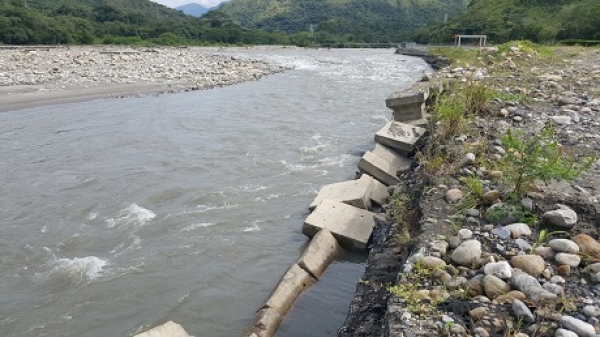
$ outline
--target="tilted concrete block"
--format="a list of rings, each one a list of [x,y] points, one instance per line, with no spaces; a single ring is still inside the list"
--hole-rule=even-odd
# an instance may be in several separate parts
[[[276,310],[271,308],[265,307],[258,311],[258,312],[252,326],[246,333],[243,337],[271,337],[275,335],[281,322],[283,318]]]
[[[374,152],[368,151],[363,156],[359,162],[358,165],[360,172],[368,174],[375,178],[382,183],[388,186],[395,185],[400,182],[398,174],[409,170],[413,162],[412,160],[399,155],[396,153],[387,153],[378,151],[379,155],[375,154]],[[377,144],[374,150],[375,152],[377,149]]]
[[[380,144],[376,143],[372,151],[373,153],[388,162],[397,169],[398,172],[404,172],[409,170],[414,161],[400,154],[393,149],[387,146]]]
[[[316,280],[306,271],[296,264],[289,268],[282,278],[279,283],[270,296],[265,305],[265,307],[270,307],[277,311],[281,316],[285,316],[292,306],[299,295],[306,289],[313,285]]]
[[[370,198],[372,202],[376,204],[381,206],[387,203],[388,199],[390,196],[387,186],[380,182],[376,180],[374,182],[374,186],[373,191]]]
[[[393,112],[393,120],[400,122],[406,122],[423,119],[426,109],[425,103],[416,103],[414,104],[402,105],[396,106],[392,108]]]
[[[340,251],[340,247],[336,239],[328,230],[325,229],[318,232],[312,239],[297,263],[300,267],[310,273],[314,277],[318,279],[320,278],[327,268],[336,258]]]
[[[410,153],[418,142],[426,132],[426,129],[416,126],[393,121],[391,121],[376,133],[375,137],[375,141],[383,145],[386,145],[398,151],[399,153],[404,155]]]
[[[426,102],[429,97],[430,90],[430,86],[428,83],[418,82],[411,87],[406,90],[396,92],[389,96],[386,100],[386,106],[392,109],[397,106],[408,105],[418,103],[422,103]]]
[[[331,184],[322,187],[317,196],[310,205],[309,208],[312,211],[325,199],[333,200],[345,203],[363,209],[371,209],[370,197],[373,187],[373,177],[365,176],[355,180]]]
[[[358,251],[364,251],[375,226],[374,213],[351,206],[335,201],[325,199],[321,203],[308,217],[305,221],[303,227],[303,233],[311,238],[321,230],[325,229],[329,230],[334,236],[342,247],[349,250]]]
[[[183,328],[182,326],[172,321],[170,321],[163,324],[145,332],[136,335],[133,337],[191,337]]]

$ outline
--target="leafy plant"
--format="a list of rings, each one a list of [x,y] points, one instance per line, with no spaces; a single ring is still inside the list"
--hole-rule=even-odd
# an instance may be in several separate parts
[[[442,95],[438,96],[433,109],[438,129],[438,135],[443,139],[447,139],[454,136],[465,129],[471,119],[472,115],[468,112],[466,103],[464,93],[459,91],[460,92],[449,95]]]
[[[479,178],[472,176],[461,178],[461,182],[466,186],[468,190],[466,194],[462,200],[458,203],[457,208],[460,210],[462,210],[474,208],[480,205],[483,196],[485,192],[483,182]]]
[[[500,164],[504,173],[503,177],[513,190],[517,197],[526,193],[533,182],[539,180],[548,183],[553,180],[571,180],[577,177],[584,171],[589,169],[596,160],[596,155],[579,155],[574,151],[561,146],[556,138],[553,126],[548,125],[535,135],[527,136],[521,131],[509,130],[502,140],[506,150],[506,154]]]

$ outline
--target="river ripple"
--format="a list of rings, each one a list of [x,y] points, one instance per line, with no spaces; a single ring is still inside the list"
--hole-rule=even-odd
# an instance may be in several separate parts
[[[212,90],[139,98],[113,99],[24,110],[0,114],[0,230],[0,330],[3,336],[126,336],[171,319],[183,325],[191,335],[212,337],[241,335],[286,268],[298,258],[307,239],[299,232],[310,202],[322,185],[352,178],[361,153],[371,148],[373,134],[392,114],[384,106],[385,96],[414,82],[427,67],[422,61],[392,54],[392,50],[365,50],[237,49],[218,53],[269,60],[296,69],[261,80]],[[323,323],[331,320],[327,313],[322,313]]]

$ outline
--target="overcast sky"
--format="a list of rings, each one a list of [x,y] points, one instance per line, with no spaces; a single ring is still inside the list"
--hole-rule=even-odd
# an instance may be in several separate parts
[[[192,3],[197,3],[202,5],[206,7],[212,7],[219,4],[220,3],[225,1],[223,0],[150,0],[170,7],[176,7],[187,4]]]

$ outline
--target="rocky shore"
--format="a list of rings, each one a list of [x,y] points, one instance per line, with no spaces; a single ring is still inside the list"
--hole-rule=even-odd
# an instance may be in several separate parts
[[[469,61],[443,68],[432,76],[432,80],[448,82],[452,96],[458,82],[490,94],[484,107],[468,120],[465,128],[441,138],[441,122],[431,126],[429,142],[421,151],[420,165],[401,177],[402,183],[390,188],[394,193],[386,206],[388,221],[378,223],[365,273],[359,284],[346,321],[339,331],[339,336],[530,336],[600,336],[600,203],[600,163],[596,160],[600,147],[600,50],[558,50],[554,56],[543,56],[531,48],[516,44],[506,51],[490,48],[479,52]],[[551,130],[551,139],[556,141],[557,163],[574,158],[576,164],[589,159],[590,163],[575,179],[546,179],[544,168],[557,169],[547,161],[550,155],[528,146],[517,152],[506,134],[522,135],[518,140],[547,150],[552,143],[543,138],[544,130]],[[532,162],[533,181],[517,191],[506,180],[530,153],[538,153]],[[444,160],[433,165],[437,155]]]
[[[63,47],[0,47],[0,108],[6,110],[12,107],[20,107],[19,103],[34,105],[37,100],[42,105],[57,98],[67,101],[75,96],[79,99],[95,98],[99,95],[108,96],[179,90],[198,90],[256,80],[271,74],[284,71],[282,67],[260,61],[240,59],[229,56],[215,55],[211,49],[202,48],[93,46],[67,46]]]

